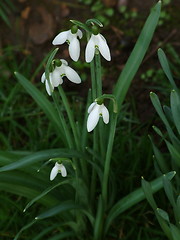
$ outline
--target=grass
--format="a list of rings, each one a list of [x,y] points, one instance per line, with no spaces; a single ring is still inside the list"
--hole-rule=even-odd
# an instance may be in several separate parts
[[[16,81],[13,86],[7,86],[4,76],[4,83],[7,93],[3,94],[8,97],[3,101],[1,124],[2,128],[1,135],[1,142],[4,150],[13,150],[17,149],[26,150],[32,152],[45,149],[58,147],[58,138],[55,130],[51,124],[47,123],[46,118],[40,109],[22,89]],[[151,179],[155,176],[153,172],[149,175],[149,170],[152,166],[152,149],[147,136],[147,129],[140,135],[141,130],[147,127],[140,123],[128,105],[123,105],[121,116],[123,124],[118,127],[113,157],[114,159],[113,168],[116,171],[111,173],[111,178],[117,178],[118,180],[114,189],[120,197],[124,196],[136,188],[140,186],[140,178],[142,174]],[[32,221],[32,216],[35,216],[50,204],[48,199],[32,206],[32,208],[25,213],[22,212],[27,202],[37,195],[35,191],[24,197],[19,197],[10,193],[4,193],[1,197],[8,200],[4,201],[3,212],[1,215],[4,220],[0,236],[5,238],[11,237],[24,225],[24,221],[27,223]],[[117,237],[122,235],[121,239],[130,239],[134,236],[137,239],[143,237],[144,240],[152,237],[153,233],[148,230],[148,226],[142,224],[144,220],[144,212],[149,212],[146,201],[145,203],[136,206],[117,220],[119,224],[112,226],[112,238],[118,239]],[[22,235],[22,239],[28,239],[29,234],[34,237],[53,223],[52,220],[42,221],[36,224],[36,232],[30,228],[25,231]],[[22,178],[28,176],[33,185],[33,178],[37,178],[35,171],[40,167],[40,163],[26,170],[22,169],[19,173]],[[44,166],[41,178],[45,178],[45,184],[47,188],[48,184],[48,169]],[[8,216],[13,211],[12,219],[5,218],[2,216]],[[53,225],[55,233],[58,233],[59,227]],[[131,224],[131,231],[128,231],[126,226]],[[161,232],[157,229],[155,234],[161,236]],[[133,216],[137,216],[139,214],[136,222]],[[22,95],[24,100],[22,105],[21,103]],[[13,173],[8,176],[14,177]],[[51,237],[48,232],[46,236]],[[11,206],[10,202],[15,202]],[[138,224],[143,227],[138,228]],[[4,175],[1,172],[1,177]],[[62,227],[63,231],[66,230]],[[56,222],[56,216],[54,220]]]

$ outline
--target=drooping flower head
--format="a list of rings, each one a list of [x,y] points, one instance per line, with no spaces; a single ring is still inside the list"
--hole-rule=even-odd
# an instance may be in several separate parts
[[[92,29],[92,33],[90,38],[87,44],[85,51],[85,59],[88,63],[92,61],[94,57],[95,53],[96,50],[100,50],[99,51],[104,58],[108,61],[112,60],[111,59],[110,50],[106,40],[99,32],[97,29],[98,28],[94,25]]]
[[[89,115],[87,121],[87,128],[88,132],[90,132],[95,128],[98,123],[100,117],[102,117],[105,124],[108,124],[109,122],[109,112],[108,110],[103,103],[99,103],[96,101],[94,102],[89,106],[88,111]]]
[[[80,44],[79,39],[81,39],[83,35],[81,30],[78,29],[76,25],[74,25],[70,30],[66,31],[64,31],[58,34],[54,39],[52,43],[54,45],[60,45],[66,42],[69,44],[69,52],[70,56],[74,61],[78,61],[80,54]]]
[[[65,166],[61,163],[60,165],[57,161],[51,171],[50,175],[50,179],[51,181],[55,179],[54,178],[58,175],[56,174],[61,173],[62,177],[66,177],[67,176],[67,172]]]
[[[41,82],[44,83],[45,81],[46,90],[49,95],[51,95],[54,90],[54,87],[58,87],[59,85],[63,83],[63,77],[67,77],[70,81],[77,84],[81,83],[81,79],[77,72],[75,70],[68,66],[68,62],[63,59],[55,59],[57,60],[53,60],[52,65],[53,65],[52,68],[53,69],[49,74],[49,82],[47,79],[44,72],[41,77]]]

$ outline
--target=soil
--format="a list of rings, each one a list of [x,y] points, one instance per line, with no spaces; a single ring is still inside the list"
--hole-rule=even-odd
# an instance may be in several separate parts
[[[29,55],[33,57],[34,65],[32,73],[47,54],[51,50],[52,46],[51,42],[54,37],[60,31],[69,29],[71,25],[69,19],[75,19],[83,22],[89,18],[91,18],[97,13],[90,11],[94,1],[89,5],[82,4],[85,1],[71,0],[66,1],[56,0],[42,0],[38,1],[34,0],[15,0],[13,3],[16,9],[9,14],[9,18],[12,27],[10,29],[2,20],[0,24],[0,45],[2,49],[8,46],[21,46],[14,52],[19,62]],[[104,68],[103,85],[105,93],[110,93],[115,82],[118,76],[126,62],[136,41],[144,22],[147,17],[151,7],[157,2],[153,0],[149,1],[139,0],[101,0],[105,3],[105,8],[113,8],[114,12],[113,16],[109,18],[110,24],[104,28],[103,32],[111,48],[112,62],[108,63],[102,60]],[[154,110],[149,99],[149,93],[154,87],[154,83],[141,80],[140,76],[152,67],[156,69],[160,68],[157,57],[157,50],[159,45],[164,48],[168,42],[174,47],[177,52],[180,52],[180,32],[178,32],[180,18],[178,16],[180,9],[179,0],[174,0],[173,3],[163,6],[163,10],[170,15],[170,20],[163,19],[163,23],[156,31],[152,42],[144,60],[136,76],[128,93],[127,101],[133,98],[137,109],[137,115],[141,122],[146,121],[153,116]],[[83,97],[87,94],[87,83],[83,83],[83,86],[74,87],[74,85],[66,82],[64,87],[68,90],[69,86],[72,91],[78,91],[78,94]],[[126,12],[130,14],[136,13],[137,17],[135,18],[130,17],[126,19],[124,14],[117,10],[123,5],[127,7]],[[68,51],[65,45],[60,48],[60,58],[64,58],[70,62]],[[89,70],[87,67],[85,71],[89,83]],[[38,82],[41,76],[41,72],[33,81]],[[81,56],[81,61],[84,61],[84,56]],[[85,46],[85,41],[81,44]],[[157,82],[156,85],[162,84]]]

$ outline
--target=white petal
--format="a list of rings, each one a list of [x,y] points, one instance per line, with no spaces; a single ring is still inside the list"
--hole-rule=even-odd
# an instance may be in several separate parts
[[[94,38],[93,33],[90,39],[87,44],[85,51],[85,59],[87,63],[88,61],[88,63],[92,61],[94,57],[95,51],[95,47]]]
[[[99,106],[96,105],[89,115],[87,121],[87,128],[88,132],[91,132],[96,126],[99,120],[100,115],[99,114]]]
[[[89,113],[93,110],[94,106],[98,103],[94,102],[89,106],[88,110],[88,114]]]
[[[56,164],[55,165],[52,169],[50,175],[50,179],[51,181],[57,176],[59,168],[58,170],[58,168]]]
[[[48,80],[46,80],[45,83],[46,90],[49,96],[50,95],[51,95],[54,89],[54,88],[50,82],[51,86],[49,84]]]
[[[44,83],[46,78],[45,76],[45,72],[44,72],[41,77],[41,82]]]
[[[98,36],[99,43],[98,44],[99,50],[102,56],[108,61],[112,60],[111,59],[110,51],[106,41],[104,40],[102,35],[100,33]]]
[[[60,84],[62,84],[62,80],[60,72],[58,68],[56,67],[52,73],[51,72],[50,79],[51,81],[53,86],[56,87]]]
[[[65,166],[63,164],[59,164],[61,165],[59,168],[61,172],[62,177],[66,177],[67,176],[67,172]]]
[[[62,59],[59,60],[65,65],[68,66],[68,62],[66,60]]]
[[[54,45],[59,45],[64,43],[67,39],[68,34],[70,30],[66,31],[64,31],[58,34],[54,39],[52,43]]]
[[[75,36],[70,43],[69,48],[69,52],[70,56],[74,61],[78,61],[80,54],[80,45],[79,41]]]
[[[81,39],[83,35],[82,31],[78,29],[77,34],[77,36]]]
[[[101,111],[104,123],[107,124],[109,123],[109,111],[108,110],[104,105],[103,103],[102,106]]]
[[[74,71],[71,67],[67,66],[65,67],[64,68],[66,77],[72,82],[75,83],[79,84],[80,82],[81,84],[81,78],[80,77],[75,70]]]

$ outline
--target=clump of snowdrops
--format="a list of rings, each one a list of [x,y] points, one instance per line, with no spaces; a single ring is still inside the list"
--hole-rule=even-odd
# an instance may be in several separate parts
[[[59,47],[52,50],[48,56],[44,73],[42,74],[41,81],[45,86],[46,94],[43,93],[27,79],[19,73],[15,73],[17,79],[42,109],[56,130],[56,133],[59,140],[59,148],[55,149],[48,149],[24,156],[18,160],[0,168],[0,172],[14,170],[22,168],[27,169],[27,166],[39,163],[42,163],[42,169],[48,171],[49,178],[44,179],[43,171],[38,171],[38,177],[34,181],[41,181],[46,187],[48,179],[50,185],[36,195],[27,205],[24,210],[25,213],[36,201],[52,197],[57,204],[43,212],[37,214],[32,221],[23,227],[14,239],[17,239],[22,232],[34,224],[38,224],[38,221],[58,215],[55,221],[57,229],[57,220],[62,231],[62,226],[68,231],[64,232],[58,232],[58,237],[62,239],[70,237],[74,239],[86,239],[101,240],[110,236],[110,228],[118,216],[145,198],[142,188],[137,189],[120,199],[115,190],[116,182],[119,177],[118,175],[114,175],[114,171],[111,167],[111,162],[113,158],[113,148],[116,131],[117,123],[120,116],[123,103],[130,85],[143,59],[152,38],[159,19],[161,7],[161,2],[159,1],[152,10],[142,30],[130,56],[114,87],[113,92],[103,95],[102,80],[101,61],[108,61],[111,65],[111,44],[102,34],[103,28],[102,24],[96,19],[89,19],[84,23],[75,20],[71,20],[71,28],[65,31],[61,32],[53,39],[52,44]],[[81,112],[81,121],[77,116],[67,95],[63,88],[63,82],[68,80],[75,84],[81,84],[81,73],[72,68],[72,63],[58,57],[59,49],[68,46],[70,58],[74,61],[78,61],[81,55],[90,66],[91,86],[89,90],[86,103]],[[151,182],[152,192],[155,192],[163,187],[162,176]],[[84,50],[81,46],[80,42],[84,38],[88,41]],[[174,172],[167,173],[167,178],[170,179],[174,176]],[[53,190],[59,191],[59,194],[55,194]],[[120,161],[123,156],[118,156]]]

